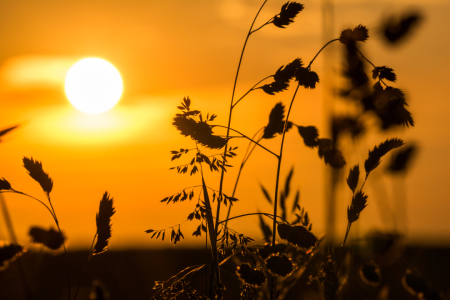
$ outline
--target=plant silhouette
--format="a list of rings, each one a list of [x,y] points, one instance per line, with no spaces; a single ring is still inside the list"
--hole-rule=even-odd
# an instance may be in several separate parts
[[[281,11],[258,28],[254,29],[255,22],[266,1],[264,1],[253,22],[246,37],[239,61],[232,93],[227,126],[212,124],[216,115],[206,116],[199,110],[191,110],[192,100],[188,97],[184,98],[172,123],[180,133],[194,141],[194,146],[172,151],[172,161],[182,158],[191,162],[170,168],[181,174],[189,172],[191,176],[199,174],[201,182],[199,186],[186,188],[165,198],[160,202],[175,203],[194,199],[194,190],[199,190],[195,208],[187,217],[187,221],[196,221],[200,223],[192,235],[201,236],[202,231],[209,234],[212,262],[208,287],[203,296],[196,295],[193,299],[212,298],[223,299],[225,288],[221,281],[221,266],[238,252],[244,255],[253,255],[253,262],[259,261],[256,266],[244,261],[236,268],[236,273],[241,282],[241,299],[253,299],[257,289],[264,291],[264,298],[277,299],[286,295],[289,286],[284,279],[289,278],[290,282],[298,281],[312,257],[318,251],[321,240],[313,232],[307,212],[300,208],[298,191],[289,214],[296,216],[296,220],[289,223],[286,202],[294,169],[288,174],[283,192],[279,191],[280,171],[286,134],[295,126],[306,147],[317,149],[319,158],[334,169],[343,169],[347,163],[342,153],[337,147],[340,136],[348,130],[354,138],[365,132],[362,114],[373,114],[377,116],[381,129],[386,130],[395,126],[414,127],[414,121],[407,107],[405,96],[400,89],[389,86],[385,81],[396,82],[397,76],[392,68],[385,66],[376,66],[364,56],[359,47],[370,38],[368,29],[362,25],[343,30],[338,38],[332,40],[323,46],[305,67],[301,58],[297,58],[277,69],[274,74],[261,79],[241,97],[235,100],[235,90],[245,49],[250,36],[270,24],[280,28],[288,27],[304,8],[303,4],[289,1],[282,6]],[[319,75],[311,69],[314,61],[324,48],[334,42],[340,42],[344,47],[346,66],[344,74],[350,85],[340,93],[345,97],[352,98],[359,111],[359,115],[332,117],[332,139],[320,137],[318,129],[310,125],[297,125],[289,119],[293,103],[300,88],[313,89],[320,83]],[[370,201],[363,189],[370,173],[380,165],[382,157],[392,150],[405,144],[400,138],[390,138],[371,149],[364,164],[365,175],[364,180],[360,185],[360,167],[356,164],[349,172],[347,183],[353,194],[347,213],[348,223],[344,240],[338,258],[328,255],[319,274],[327,299],[334,299],[341,287],[336,286],[344,247],[352,224],[359,220],[362,212]],[[234,197],[239,179],[244,166],[256,146],[261,148],[278,159],[274,196],[270,195],[266,188],[262,187],[263,195],[273,207],[273,213],[258,212],[230,217],[232,204],[239,200]],[[260,90],[271,96],[289,90],[291,80],[296,81],[296,87],[288,107],[279,101],[271,110],[268,123],[251,138],[232,127],[232,113],[249,93]],[[166,281],[160,281],[155,285],[156,293],[153,299],[166,299],[179,296],[193,289],[186,283],[194,273],[208,266],[204,265],[186,269]],[[242,160],[232,196],[227,196],[223,191],[223,179],[228,167],[232,167],[232,159],[236,157],[236,148],[230,145],[236,137],[248,139],[250,144]],[[233,219],[258,215],[262,233],[268,244],[264,246],[248,246],[253,239],[233,230],[228,224]],[[171,231],[171,242],[177,244],[184,236],[180,227],[184,222],[165,229],[149,229],[150,237],[164,240],[166,229]],[[218,191],[205,183],[204,166],[208,166],[211,171],[221,173]],[[279,153],[267,149],[263,144],[263,140],[281,137]],[[226,220],[219,219],[221,206],[230,203]],[[365,277],[375,278],[376,269],[365,268],[363,273]],[[214,135],[213,128],[226,128],[226,136]],[[372,65],[371,76],[366,73],[366,63]],[[206,154],[207,149],[216,151],[224,149],[221,153]],[[277,243],[277,234],[287,244]],[[272,226],[265,223],[264,218],[272,219]],[[216,201],[216,213],[213,215],[212,204]],[[371,78],[376,82],[370,87]],[[273,81],[264,84],[269,78]]]
[[[346,145],[342,142],[348,133],[354,141],[371,131],[365,119],[371,117],[375,119],[375,128],[390,134],[390,129],[414,127],[415,123],[402,90],[392,86],[398,79],[394,69],[388,66],[373,64],[363,53],[360,46],[369,39],[369,29],[362,24],[341,31],[339,36],[325,44],[309,61],[298,57],[278,67],[272,75],[266,75],[239,98],[235,94],[246,47],[251,37],[267,26],[274,26],[280,30],[289,30],[289,25],[304,14],[305,5],[289,0],[268,20],[257,28],[255,24],[267,0],[262,3],[247,33],[237,66],[226,124],[216,124],[217,114],[203,113],[189,96],[183,98],[177,112],[171,121],[176,130],[186,138],[186,144],[170,152],[173,170],[182,175],[196,176],[198,185],[178,188],[159,201],[169,206],[188,201],[193,204],[182,222],[165,228],[157,228],[157,224],[150,224],[151,228],[144,231],[152,239],[168,240],[175,245],[182,242],[190,225],[196,230],[188,233],[195,237],[206,237],[206,249],[211,251],[205,255],[205,263],[187,267],[171,277],[155,282],[153,299],[223,299],[228,296],[225,276],[230,276],[240,288],[240,299],[287,299],[290,292],[298,284],[310,284],[318,287],[320,299],[343,299],[343,290],[356,288],[349,284],[351,254],[345,250],[352,224],[364,220],[364,209],[371,204],[371,195],[364,188],[369,177],[392,152],[390,163],[384,168],[393,174],[406,172],[417,148],[396,137],[387,138],[370,148],[363,166],[345,157],[342,150]],[[347,226],[341,247],[323,246],[328,234],[317,234],[306,208],[300,205],[300,191],[293,188],[294,166],[287,173],[285,180],[281,182],[281,163],[286,160],[284,143],[292,131],[308,150],[315,151],[329,170],[333,170],[334,180],[347,185],[351,192],[347,207]],[[15,189],[5,178],[0,178],[0,193],[14,193],[37,201],[47,209],[57,228],[30,227],[29,233],[32,243],[40,244],[54,252],[63,249],[67,262],[68,300],[76,298],[91,258],[107,251],[112,234],[112,218],[115,213],[113,198],[106,192],[102,196],[96,216],[96,230],[82,276],[75,292],[71,294],[71,270],[66,248],[66,237],[62,230],[50,195],[54,187],[54,182],[39,160],[23,157],[23,164],[29,176],[39,184],[45,196],[45,201]],[[335,42],[342,45],[344,56],[344,69],[342,75],[346,81],[345,87],[340,90],[340,95],[352,108],[352,114],[333,115],[329,121],[331,137],[322,136],[316,126],[290,118],[294,102],[303,89],[313,90],[320,85],[320,72],[313,67],[315,60],[327,46]],[[276,172],[273,190],[260,184],[261,195],[272,207],[271,211],[253,211],[240,215],[231,215],[232,207],[240,204],[235,195],[245,164],[257,148],[276,159]],[[383,283],[382,268],[399,258],[401,236],[396,233],[376,233],[370,238],[373,255],[371,261],[361,262],[357,269],[362,282],[369,287],[379,287]],[[277,100],[270,111],[267,122],[251,137],[233,126],[233,113],[250,93],[264,93],[276,97],[291,89],[293,93],[287,103]],[[394,45],[405,38],[421,20],[420,14],[409,14],[397,20],[389,19],[383,25],[384,38]],[[417,271],[409,270],[404,275],[402,283],[410,295],[425,295],[429,299],[440,296]],[[256,244],[255,239],[233,228],[233,220],[257,217],[264,244]],[[14,242],[0,247],[0,271],[22,254],[27,248]],[[223,182],[228,169],[234,166],[238,157],[242,157],[233,190],[225,191]],[[109,295],[102,283],[94,282],[91,295],[91,299],[107,299]],[[204,290],[190,284],[201,271],[206,275]],[[234,143],[241,138],[247,140],[249,144],[243,155]],[[218,183],[207,182],[207,170],[221,174]],[[278,151],[271,150],[266,146],[267,140],[278,141]],[[0,138],[17,127],[13,126],[0,131]],[[221,218],[222,206],[226,206],[226,218]],[[227,134],[219,133],[225,129]]]
[[[39,183],[47,199],[49,205],[37,198],[20,191],[14,189],[8,181],[4,178],[0,179],[0,193],[8,192],[18,194],[37,201],[44,206],[51,215],[56,225],[57,230],[52,228],[44,229],[38,226],[32,226],[29,231],[31,242],[41,244],[51,250],[56,251],[62,247],[64,251],[67,263],[68,300],[72,300],[71,289],[71,274],[70,265],[65,243],[66,238],[61,229],[57,215],[51,200],[50,194],[53,189],[53,181],[49,175],[44,170],[41,162],[32,158],[23,157],[23,164],[29,176]],[[115,211],[113,204],[113,200],[106,191],[100,202],[99,212],[96,218],[97,231],[94,237],[92,244],[83,274],[85,273],[87,264],[90,260],[92,255],[100,254],[106,251],[111,237],[111,218]],[[24,246],[14,243],[0,247],[0,259],[2,267],[6,267],[7,263],[23,253]],[[83,279],[82,277],[72,299],[76,299],[79,288]]]

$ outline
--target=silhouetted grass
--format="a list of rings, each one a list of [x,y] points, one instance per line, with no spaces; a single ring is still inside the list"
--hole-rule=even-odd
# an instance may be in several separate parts
[[[172,191],[160,202],[172,205],[187,200],[196,202],[184,221],[167,228],[155,229],[157,225],[145,231],[151,238],[168,240],[175,245],[184,239],[182,227],[186,221],[198,223],[192,236],[199,237],[203,232],[207,236],[206,245],[212,253],[203,255],[205,262],[185,267],[175,275],[155,281],[153,299],[224,299],[227,291],[239,286],[241,299],[285,299],[301,286],[310,286],[318,299],[343,299],[344,295],[369,288],[379,288],[376,299],[388,299],[391,282],[384,284],[382,268],[396,263],[400,258],[403,248],[401,235],[397,233],[378,233],[366,238],[366,250],[361,246],[355,247],[355,251],[364,252],[367,259],[359,259],[345,246],[352,224],[363,218],[363,210],[371,203],[370,196],[363,190],[370,173],[382,163],[381,159],[391,151],[404,145],[404,141],[394,136],[373,146],[364,162],[364,175],[358,163],[352,166],[345,181],[339,175],[334,178],[347,185],[352,193],[347,210],[347,227],[341,248],[335,248],[327,242],[327,233],[315,233],[306,208],[300,205],[300,191],[292,192],[291,184],[295,168],[289,170],[283,187],[280,182],[284,145],[288,133],[294,128],[306,147],[317,152],[319,158],[338,175],[346,171],[347,161],[340,148],[343,134],[349,133],[354,141],[370,131],[365,120],[368,115],[375,116],[377,129],[384,131],[394,128],[415,126],[403,91],[390,85],[398,80],[393,68],[374,64],[364,56],[361,45],[369,39],[369,31],[364,25],[342,30],[339,36],[325,44],[307,64],[300,58],[296,58],[277,68],[273,74],[264,77],[238,99],[235,94],[238,79],[246,47],[251,37],[266,26],[275,26],[282,30],[289,26],[304,9],[304,5],[294,1],[285,3],[277,13],[258,28],[253,27],[267,0],[260,7],[246,36],[237,67],[226,125],[214,124],[216,114],[205,114],[200,110],[192,108],[193,101],[185,96],[171,122],[177,131],[191,140],[191,145],[171,151],[171,161],[184,160],[185,162],[171,168],[179,173],[198,177],[198,185]],[[342,74],[349,84],[341,90],[341,96],[350,99],[356,113],[345,115],[333,115],[331,119],[331,138],[321,136],[316,126],[308,124],[299,125],[290,119],[293,104],[302,89],[315,89],[320,83],[320,76],[313,68],[314,61],[329,44],[337,42],[343,46],[345,68]],[[275,190],[272,195],[261,185],[262,195],[274,208],[269,212],[253,212],[231,217],[232,206],[240,204],[235,194],[241,174],[246,163],[257,146],[277,159]],[[31,178],[39,183],[47,199],[43,201],[13,188],[6,179],[0,179],[0,192],[16,193],[34,199],[43,205],[54,219],[57,229],[43,229],[34,225],[30,230],[31,240],[53,250],[64,249],[67,265],[68,299],[71,299],[71,270],[62,232],[50,195],[53,188],[53,180],[43,169],[42,162],[24,156],[23,163]],[[277,96],[293,87],[294,92],[287,104],[277,101],[270,112],[267,123],[251,138],[232,126],[233,113],[248,94],[258,92]],[[115,213],[112,198],[105,192],[101,200],[96,220],[97,228],[86,263],[73,298],[76,298],[91,256],[106,252],[112,234],[111,218]],[[402,284],[409,293],[433,299],[440,296],[418,272],[409,270],[402,276]],[[254,239],[233,229],[228,223],[233,220],[258,215],[262,235],[267,243],[263,245],[254,245]],[[412,15],[396,23],[390,22],[385,25],[385,37],[394,44],[421,18]],[[405,171],[415,148],[410,147],[394,155],[389,168],[390,172]],[[232,193],[225,193],[223,183],[227,170],[239,154],[243,156]],[[0,249],[0,261],[2,267],[23,253],[23,246],[12,243]],[[90,299],[108,299],[107,289],[100,282],[94,282]],[[232,143],[241,137],[249,141],[247,151],[242,155]],[[220,173],[220,181],[216,183],[206,182],[205,174],[208,170]],[[279,139],[279,151],[269,150],[264,144],[269,139]],[[219,217],[223,205],[228,206],[226,220]],[[226,136],[216,133],[215,128],[226,128]],[[0,137],[15,128],[11,127],[0,132]],[[195,281],[201,276],[203,284],[200,288]],[[361,282],[353,282],[356,273]]]
[[[200,109],[191,110],[192,100],[188,97],[184,98],[172,123],[179,132],[193,141],[194,146],[172,151],[172,161],[182,158],[191,162],[174,167],[181,174],[188,173],[192,176],[199,173],[202,183],[203,199],[198,197],[195,211],[188,216],[189,221],[199,220],[200,224],[192,235],[200,236],[202,230],[210,234],[210,247],[212,255],[209,283],[203,296],[191,296],[194,300],[205,297],[222,299],[225,289],[221,281],[220,266],[238,253],[252,257],[252,263],[244,262],[237,267],[237,274],[242,286],[241,299],[264,298],[281,299],[287,294],[287,290],[302,276],[307,265],[320,250],[321,240],[313,232],[307,212],[299,204],[299,192],[295,197],[291,210],[286,208],[293,170],[288,174],[283,192],[279,192],[280,170],[286,133],[295,126],[306,147],[317,149],[318,155],[326,164],[337,170],[343,169],[347,163],[341,151],[336,147],[343,132],[350,132],[355,139],[367,131],[363,119],[366,114],[376,115],[381,130],[402,126],[415,126],[402,91],[388,85],[388,81],[395,82],[397,77],[393,69],[386,66],[376,66],[364,56],[359,45],[369,39],[369,31],[365,26],[359,25],[352,29],[344,29],[338,37],[325,44],[305,67],[301,58],[297,58],[278,68],[275,73],[260,80],[239,99],[235,100],[236,84],[247,43],[251,35],[271,24],[281,28],[287,27],[304,8],[302,4],[294,2],[285,3],[280,12],[255,30],[253,26],[266,1],[264,1],[247,34],[238,64],[231,100],[227,126],[211,124],[215,117],[204,116]],[[324,48],[334,42],[340,42],[344,48],[345,69],[343,74],[350,84],[342,92],[342,96],[351,98],[359,114],[333,117],[332,126],[333,139],[321,137],[315,126],[298,125],[289,119],[292,107],[300,88],[313,89],[320,83],[319,75],[311,69],[314,61]],[[349,170],[347,183],[353,194],[347,210],[348,226],[339,254],[329,253],[323,256],[323,263],[316,277],[326,298],[333,299],[339,296],[346,282],[340,269],[346,242],[352,224],[360,219],[362,212],[369,202],[369,197],[363,190],[370,173],[380,165],[382,157],[395,148],[403,146],[404,142],[394,137],[376,145],[369,153],[364,165],[365,174],[364,181],[360,183],[360,169],[358,164]],[[238,200],[234,197],[237,185],[245,164],[256,146],[278,158],[274,196],[270,195],[265,187],[261,188],[265,197],[273,207],[273,213],[259,212],[230,217],[232,203]],[[269,115],[269,122],[251,138],[232,127],[232,115],[237,106],[249,93],[260,90],[272,96],[289,89],[292,80],[296,83],[295,91],[288,106],[280,102],[276,103]],[[227,196],[223,191],[223,179],[232,159],[237,155],[236,148],[229,145],[237,138],[246,138],[251,142],[242,160],[232,196]],[[252,239],[234,231],[228,225],[228,221],[258,214],[263,236],[270,245],[250,246]],[[157,282],[155,299],[168,299],[185,293],[186,282],[200,267],[183,271],[167,282]],[[218,191],[205,184],[203,166],[208,166],[211,171],[221,173]],[[360,270],[363,277],[371,285],[379,281],[379,268],[370,264]],[[174,203],[193,198],[193,191],[183,191],[164,198],[161,202]],[[263,144],[263,140],[281,137],[279,152],[270,151]],[[180,223],[172,227],[171,241],[175,244],[183,237]],[[226,220],[219,219],[222,204],[227,205],[227,200],[231,199]],[[146,233],[152,233],[151,238],[164,237],[165,229],[148,229]],[[212,133],[215,127],[227,128],[226,137]],[[276,232],[287,243],[282,247],[277,242]],[[371,77],[366,74],[366,62],[372,66]],[[206,154],[207,150],[219,150],[224,148],[222,153]],[[272,226],[266,225],[263,216],[272,219]],[[213,216],[211,204],[216,199],[216,212]],[[296,220],[289,222],[287,218],[294,215]],[[400,157],[397,164],[401,169],[403,164]],[[369,78],[377,81],[372,86]],[[269,79],[273,79],[271,83],[262,84]]]

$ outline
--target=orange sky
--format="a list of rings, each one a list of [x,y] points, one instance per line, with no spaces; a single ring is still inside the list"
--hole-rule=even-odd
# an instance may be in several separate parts
[[[38,159],[55,182],[51,197],[62,228],[68,238],[72,249],[89,245],[95,232],[95,217],[102,194],[107,190],[114,199],[117,213],[113,217],[112,248],[170,246],[169,242],[152,241],[144,232],[148,228],[161,229],[182,222],[194,208],[194,202],[165,206],[158,201],[186,187],[199,184],[199,177],[177,174],[168,168],[177,164],[170,161],[170,150],[193,147],[193,141],[181,136],[170,123],[183,96],[191,96],[193,108],[219,115],[214,123],[226,125],[230,95],[240,52],[248,28],[262,1],[78,1],[74,3],[44,0],[24,1],[0,1],[0,102],[0,129],[19,123],[21,127],[2,138],[0,146],[0,176],[8,180],[14,188],[43,199],[44,195],[22,166],[22,156]],[[450,4],[446,1],[357,1],[348,0],[335,5],[335,38],[345,28],[363,24],[369,28],[370,38],[364,46],[364,53],[377,65],[385,65],[394,69],[399,77],[395,86],[405,91],[416,124],[415,128],[381,135],[375,132],[358,144],[359,154],[347,156],[348,167],[366,158],[368,150],[388,137],[396,136],[419,146],[419,155],[406,179],[395,179],[375,172],[366,185],[369,203],[353,233],[355,237],[370,229],[393,229],[392,214],[380,214],[377,203],[389,203],[402,231],[412,240],[448,243],[450,230],[447,214],[450,208],[446,190],[450,166],[448,137],[450,133],[446,113],[450,111],[448,75],[450,45],[446,39]],[[284,29],[268,26],[251,37],[244,60],[237,91],[239,96],[258,81],[296,57],[308,62],[323,45],[320,4],[310,0],[293,24]],[[70,66],[79,59],[91,56],[107,59],[118,68],[124,81],[124,93],[118,105],[109,112],[93,116],[76,111],[66,99],[63,88],[65,74]],[[287,137],[282,177],[295,165],[294,183],[301,191],[301,203],[309,212],[317,235],[324,235],[324,167],[315,150],[305,149],[297,133],[291,132]],[[235,205],[234,214],[270,210],[259,189],[259,183],[264,184],[273,194],[276,164],[275,158],[257,150],[245,170],[236,196],[241,200]],[[401,12],[412,6],[422,11],[425,18],[416,35],[397,48],[385,46],[375,32],[385,13]],[[288,102],[294,91],[290,90],[274,97],[255,90],[237,109],[232,126],[250,135],[266,124],[270,110],[277,101]],[[20,243],[29,244],[27,233],[31,225],[53,226],[51,218],[40,204],[16,195],[4,194]],[[325,134],[323,92],[320,86],[314,90],[301,90],[293,109],[292,120],[299,125],[315,125]],[[338,231],[343,233],[346,223],[346,208],[352,196],[344,185],[338,196]],[[236,230],[260,240],[256,217],[231,224]],[[284,1],[269,0],[257,23],[261,24],[278,12]],[[198,225],[185,223],[181,227],[189,245],[194,239],[189,237]],[[396,210],[403,191],[407,209],[406,222]],[[230,169],[225,181],[225,193],[229,194],[237,171]],[[207,173],[206,181],[217,189],[219,176]],[[272,151],[278,149],[280,138],[264,142]],[[5,225],[0,222],[0,239],[9,240]],[[321,57],[312,66],[320,76],[323,69]],[[246,143],[240,140],[232,143],[244,150]],[[238,166],[242,156],[238,156],[233,163]],[[340,44],[332,47],[338,54]]]

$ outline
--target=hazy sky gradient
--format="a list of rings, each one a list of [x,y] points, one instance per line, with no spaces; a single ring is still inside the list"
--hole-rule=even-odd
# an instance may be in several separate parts
[[[225,125],[234,76],[244,38],[261,1],[228,1],[221,1],[15,1],[0,1],[0,102],[0,129],[16,124],[23,126],[4,137],[0,146],[0,176],[8,180],[14,188],[43,199],[44,195],[22,166],[22,156],[31,157],[43,162],[44,169],[54,180],[52,199],[62,227],[73,248],[89,245],[95,232],[95,214],[104,191],[108,191],[116,202],[111,247],[144,246],[170,246],[169,242],[152,242],[144,230],[165,228],[182,222],[194,208],[194,202],[165,206],[158,201],[186,187],[199,184],[199,179],[167,170],[177,164],[170,161],[170,151],[194,146],[192,141],[178,134],[170,122],[183,96],[191,96],[193,108],[219,115],[215,123]],[[334,36],[339,37],[340,30],[362,24],[369,28],[370,37],[362,50],[374,64],[394,68],[399,80],[393,85],[405,91],[416,124],[415,128],[382,134],[375,132],[359,142],[357,156],[352,148],[348,149],[347,168],[366,159],[368,149],[395,135],[419,146],[419,153],[406,179],[393,179],[380,171],[391,158],[387,157],[365,186],[370,204],[362,214],[353,237],[371,229],[393,229],[395,216],[399,227],[412,240],[426,239],[438,243],[448,243],[450,228],[447,215],[450,207],[446,189],[450,167],[447,116],[450,111],[448,73],[450,44],[448,38],[450,3],[446,1],[336,1]],[[293,24],[283,30],[269,25],[250,38],[236,92],[239,97],[259,80],[273,73],[282,65],[297,57],[308,63],[323,44],[320,2],[310,0]],[[63,87],[65,72],[78,59],[91,56],[100,57],[112,62],[121,72],[124,82],[124,94],[118,106],[103,115],[88,116],[76,111],[65,98]],[[317,235],[324,234],[324,167],[315,150],[305,148],[297,133],[291,131],[287,137],[282,179],[295,164],[294,187],[301,189],[301,204],[308,210]],[[271,210],[260,192],[259,183],[264,184],[273,194],[276,162],[274,158],[258,150],[248,163],[238,189],[234,214]],[[267,123],[269,111],[277,101],[288,102],[293,93],[293,89],[273,97],[256,90],[237,109],[232,126],[250,135]],[[376,30],[386,14],[405,12],[412,7],[423,12],[424,20],[417,32],[396,49],[383,44]],[[54,226],[49,215],[36,201],[4,193],[20,243],[28,243],[27,231],[31,225]],[[321,85],[315,90],[301,90],[293,109],[292,120],[299,125],[315,125],[326,135]],[[342,185],[338,203],[338,231],[343,233],[346,223],[346,208],[352,198],[348,189]],[[260,241],[257,218],[229,224]],[[277,13],[284,1],[269,1],[256,24],[261,24]],[[225,182],[225,193],[230,194],[237,170],[230,170]],[[399,201],[403,196],[406,202],[406,224],[401,218]],[[340,44],[331,46],[336,52],[335,76],[339,73]],[[190,236],[198,224],[182,224],[185,237]],[[206,181],[217,188],[219,176],[207,173]],[[280,138],[264,142],[270,149],[277,150]],[[320,56],[312,67],[320,76],[323,68]],[[0,239],[8,240],[5,224],[0,222]],[[242,140],[232,143],[243,151],[247,144]],[[242,158],[242,154],[231,163],[237,166]]]

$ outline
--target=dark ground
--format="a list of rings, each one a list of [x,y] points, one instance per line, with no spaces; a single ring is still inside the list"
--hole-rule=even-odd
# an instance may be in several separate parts
[[[111,300],[134,299],[132,300],[148,299],[155,294],[154,282],[166,280],[189,265],[204,264],[205,249],[183,249],[178,247],[172,249],[160,250],[110,251],[92,258],[78,294],[77,299],[90,299],[89,294],[91,290],[93,280],[97,279],[102,283],[110,295]],[[421,276],[425,283],[418,282],[418,286],[432,290],[437,290],[448,297],[450,293],[450,248],[432,248],[410,247],[405,249],[401,258],[391,265],[381,268],[382,282],[378,287],[372,287],[362,281],[357,268],[351,272],[343,299],[377,299],[382,286],[389,286],[389,299],[419,299],[410,295],[402,285],[402,278],[405,273],[406,269],[410,269]],[[43,252],[35,252],[29,251],[9,265],[7,269],[0,271],[0,300],[43,299],[54,300],[67,299],[67,277],[66,260],[63,253],[56,256]],[[68,253],[71,264],[72,284],[72,297],[79,281],[88,255],[85,251]],[[224,272],[222,279],[227,287],[225,294],[225,299],[239,299],[239,282],[234,275],[234,268],[230,262],[227,267],[230,272]],[[309,285],[301,281],[297,288],[289,293],[286,299],[319,299],[314,296],[317,290],[317,285]],[[199,272],[193,279],[192,285],[200,291],[204,292],[205,285],[203,272]],[[19,267],[22,266],[29,288],[29,297]],[[307,280],[308,275],[314,273],[314,262],[303,277]],[[351,265],[357,266],[361,264],[356,258]],[[434,295],[430,294],[427,299],[431,299]],[[317,267],[320,262],[315,263]]]

